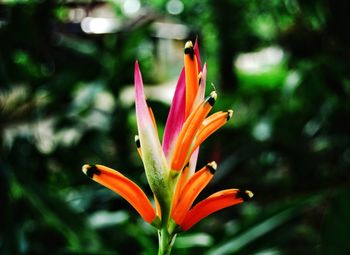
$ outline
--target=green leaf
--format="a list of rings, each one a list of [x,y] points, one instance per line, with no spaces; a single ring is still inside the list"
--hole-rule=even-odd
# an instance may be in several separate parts
[[[258,238],[262,237],[275,229],[280,226],[284,224],[296,216],[298,211],[305,207],[315,203],[319,200],[319,195],[308,197],[300,199],[296,202],[290,203],[288,205],[272,215],[267,217],[256,223],[230,240],[227,241],[214,247],[205,253],[207,255],[213,255],[236,254],[245,247],[257,240]]]
[[[213,244],[214,240],[213,239],[210,235],[203,233],[195,233],[193,234],[189,234],[177,237],[174,247],[180,249],[186,249],[196,247],[209,247]]]
[[[324,228],[322,237],[321,254],[333,254],[342,255],[349,254],[350,248],[350,244],[349,240],[350,234],[350,205],[349,201],[350,193],[350,189],[346,190],[343,190],[337,193],[331,202],[330,206],[326,215],[325,220]]]

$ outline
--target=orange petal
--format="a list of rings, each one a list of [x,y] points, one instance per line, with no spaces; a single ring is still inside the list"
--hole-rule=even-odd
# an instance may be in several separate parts
[[[198,78],[199,86],[198,88],[196,97],[194,101],[192,109],[202,102],[203,99],[205,94],[206,84],[207,69],[207,65],[205,64],[202,71],[198,74]]]
[[[161,208],[159,203],[155,195],[154,194],[154,198],[156,206],[156,211],[157,217],[158,215],[160,219],[161,217]]]
[[[117,171],[107,167],[100,165],[91,165],[85,164],[82,169],[85,174],[89,177],[95,181],[117,193],[129,202],[142,217],[146,222],[151,223],[156,218],[156,214],[154,209],[151,203],[145,194],[139,186],[129,179]]]
[[[183,221],[180,226],[185,232],[201,220],[211,214],[217,211],[225,208],[231,206],[241,203],[253,197],[253,193],[249,190],[243,191],[236,189],[229,189],[217,192],[195,205],[186,215]]]
[[[183,188],[185,185],[187,181],[189,172],[189,162],[183,169],[181,173],[177,183],[176,186],[173,199],[172,202],[172,211],[173,211],[177,204],[180,198],[180,196],[182,192]]]
[[[228,112],[218,112],[210,116],[203,121],[201,127],[199,128],[197,136],[194,144],[192,147],[190,155],[203,141],[204,141],[212,134],[225,124],[232,117],[233,111],[231,110],[226,111]]]
[[[183,189],[178,202],[176,206],[173,211],[171,216],[175,222],[179,225],[181,224],[186,215],[186,214],[201,191],[202,191],[212,178],[216,170],[217,166],[215,162],[213,161],[194,174],[188,181]]]
[[[156,131],[157,133],[158,131],[157,126],[153,111],[148,102],[147,103],[147,99],[146,101],[148,109],[149,112],[153,123],[154,128]]]
[[[182,129],[177,139],[173,157],[171,165],[172,170],[179,171],[183,168],[186,158],[189,158],[188,152],[196,134],[206,116],[208,115],[214,104],[217,96],[214,90],[210,95],[210,96],[205,99],[204,102],[197,106],[196,108],[186,120]]]
[[[194,51],[192,42],[188,41],[185,45],[184,54],[185,78],[186,76],[186,103],[185,118],[186,118],[190,115],[195,97],[196,97],[199,84],[198,79],[198,67],[197,58]]]

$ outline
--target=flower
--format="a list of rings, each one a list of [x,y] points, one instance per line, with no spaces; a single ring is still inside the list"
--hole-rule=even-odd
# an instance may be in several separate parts
[[[202,69],[197,42],[193,48],[192,41],[187,41],[184,50],[184,67],[181,72],[167,120],[162,145],[159,140],[156,123],[152,110],[148,105],[145,98],[142,78],[138,63],[136,62],[134,71],[135,87],[135,100],[138,134],[135,138],[136,145],[143,162],[148,182],[154,195],[156,203],[156,209],[139,186],[119,172],[102,165],[93,165],[87,164],[83,166],[83,172],[95,181],[116,192],[130,203],[145,221],[153,225],[159,229],[163,229],[168,237],[172,237],[180,231],[186,231],[208,215],[227,207],[238,204],[252,197],[253,193],[247,190],[229,189],[217,192],[206,198],[192,207],[195,199],[211,180],[217,169],[217,165],[214,161],[195,172],[199,148],[202,142],[228,121],[233,115],[233,110],[221,111],[217,112],[207,117],[218,97],[215,91],[211,92],[209,96],[204,99],[207,70],[206,63]]]

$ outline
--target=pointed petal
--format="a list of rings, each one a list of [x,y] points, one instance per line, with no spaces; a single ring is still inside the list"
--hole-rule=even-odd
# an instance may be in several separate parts
[[[184,55],[185,76],[186,82],[186,107],[185,116],[186,118],[190,115],[197,92],[199,86],[198,77],[198,69],[197,58],[194,51],[193,46],[191,41],[189,41],[185,44]]]
[[[154,194],[154,198],[156,206],[156,214],[160,219],[161,217],[161,210],[160,205],[158,201],[156,196]]]
[[[202,191],[212,178],[216,170],[217,166],[215,162],[211,162],[204,167],[193,175],[188,181],[182,191],[178,202],[171,215],[172,219],[179,225],[181,224],[186,215],[186,214],[201,191]]]
[[[207,99],[197,107],[186,120],[180,133],[177,140],[174,153],[171,164],[171,169],[175,171],[179,171],[183,168],[184,164],[186,164],[190,157],[189,153],[190,147],[199,128],[202,122],[208,114],[212,108],[216,100],[217,95],[214,90]]]
[[[193,107],[197,107],[203,100],[205,94],[206,86],[207,69],[207,65],[205,64],[203,68],[203,70],[200,74],[199,81],[199,86],[196,97],[194,102]]]
[[[202,143],[212,134],[225,124],[226,124],[228,120],[232,117],[233,111],[229,110],[225,112],[218,112],[210,116],[204,120],[201,126],[198,131],[194,145],[192,147],[192,151],[196,150],[199,146]]]
[[[189,161],[189,165],[190,167],[188,176],[191,177],[195,172],[198,158],[199,152],[199,146],[192,154],[190,159]]]
[[[175,209],[182,193],[182,191],[188,179],[189,173],[189,164],[187,164],[183,169],[180,174],[180,176],[176,184],[175,190],[172,202],[172,211]]]
[[[89,177],[95,181],[117,193],[130,203],[146,222],[151,223],[156,217],[155,211],[151,203],[145,194],[139,186],[129,179],[117,171],[107,167],[100,165],[84,165],[82,171]]]
[[[201,61],[200,54],[199,50],[198,37],[196,37],[194,48],[194,52],[196,56],[198,64],[198,73],[202,70]]]
[[[150,113],[148,105],[147,105],[144,93],[144,90],[142,78],[138,63],[137,61],[135,64],[134,80],[135,78],[135,103],[137,120],[138,128],[143,130],[149,132],[153,139],[154,135],[155,137],[156,131],[154,127],[154,126],[152,117]]]
[[[185,116],[185,77],[185,73],[184,69],[182,69],[176,88],[173,99],[168,116],[164,132],[163,143],[163,150],[168,160],[170,160],[172,152],[174,148],[176,139],[183,125]]]
[[[206,82],[207,68],[205,63],[204,67],[203,72],[200,72],[199,77],[199,88],[197,92],[196,98],[194,102],[193,107],[194,108],[198,107],[199,104],[203,101],[205,93]],[[199,150],[199,145],[196,150],[195,149],[193,153],[189,153],[192,154],[190,158],[190,167],[189,176],[191,176],[193,175],[195,171],[198,158]]]
[[[144,92],[143,83],[140,70],[137,62],[136,61],[135,66],[134,80],[135,78],[135,100],[137,123],[143,161],[146,174],[151,189],[156,196],[161,207],[166,207],[166,204],[170,203],[170,197],[167,181],[169,173],[169,168],[160,143],[157,132],[155,129],[151,115],[145,99]]]
[[[178,182],[177,182],[175,191],[172,204],[172,211],[176,206],[177,204],[183,189],[189,178],[194,174],[196,167],[199,151],[199,149],[197,149],[192,155],[190,160],[188,164],[184,167],[180,174],[180,176]]]
[[[158,131],[156,122],[152,108],[151,108],[147,102],[146,100],[146,103],[148,107],[149,113],[151,117],[154,128],[157,133],[157,137],[158,135]]]
[[[185,232],[204,218],[213,213],[220,210],[225,208],[231,206],[241,203],[249,199],[253,196],[253,192],[246,190],[247,191],[242,191],[238,189],[228,189],[215,193],[197,204],[188,212],[180,226]]]

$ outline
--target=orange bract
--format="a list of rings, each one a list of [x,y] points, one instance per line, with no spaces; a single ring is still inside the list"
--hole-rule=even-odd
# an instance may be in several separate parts
[[[204,141],[212,134],[225,124],[226,124],[228,120],[232,117],[233,111],[229,110],[225,112],[219,112],[215,113],[204,120],[198,131],[197,138],[196,136],[195,142],[191,149],[191,153],[190,154],[196,149],[197,149],[200,144]]]
[[[160,142],[155,118],[152,110],[146,100],[143,81],[139,65],[136,60],[134,72],[135,90],[135,101],[137,128],[135,139],[137,150],[142,160],[149,185],[153,193],[156,210],[138,185],[117,171],[101,165],[83,165],[83,172],[92,179],[119,194],[130,203],[143,218],[147,222],[157,228],[162,251],[166,251],[166,246],[172,244],[177,233],[182,230],[187,230],[208,215],[223,208],[240,203],[254,195],[249,191],[241,191],[237,189],[224,190],[216,193],[201,201],[192,208],[194,202],[200,193],[212,179],[217,167],[215,162],[209,163],[199,171],[195,172],[197,162],[199,147],[207,138],[226,123],[232,116],[233,110],[216,112],[207,118],[218,96],[214,90],[205,100],[207,69],[206,63],[202,67],[197,40],[194,48],[191,41],[187,41],[184,50],[184,64],[178,80],[164,130],[163,142]]]
[[[212,108],[215,102],[217,96],[215,91],[213,91],[208,98],[199,105],[196,108],[190,115],[185,122],[183,127],[178,137],[174,152],[173,159],[171,164],[172,170],[179,171],[181,170],[183,166],[186,162],[184,161],[189,157],[188,153],[191,145],[196,134],[203,121],[208,114]]]
[[[238,189],[230,189],[221,191],[215,193],[197,204],[187,213],[183,221],[179,226],[185,231],[187,230],[204,218],[213,213],[224,208],[237,204],[242,203],[243,201],[252,197],[253,193],[249,191],[242,191]]]
[[[158,131],[157,128],[157,126],[153,111],[151,107],[147,104],[149,112],[150,115],[154,126],[155,130]]]
[[[184,59],[186,86],[186,103],[185,118],[190,115],[193,105],[193,103],[197,94],[199,84],[198,71],[198,65],[196,56],[194,51],[193,46],[191,41],[188,41],[185,46],[184,53]]]
[[[145,221],[150,223],[156,218],[156,214],[149,200],[145,194],[138,185],[133,182],[129,179],[117,171],[107,167],[100,165],[83,165],[83,171],[87,176],[91,178],[95,181],[112,190],[117,193],[129,202],[135,209],[144,219]]]
[[[215,162],[211,162],[204,167],[193,175],[188,181],[184,187],[179,198],[178,202],[171,215],[174,221],[179,225],[180,225],[184,218],[187,212],[191,208],[192,204],[199,194],[202,191],[212,178],[217,166]]]
[[[189,164],[187,164],[183,169],[180,175],[178,182],[177,182],[173,198],[172,203],[172,211],[173,211],[177,204],[179,200],[182,193],[182,191],[188,179],[189,171]]]

